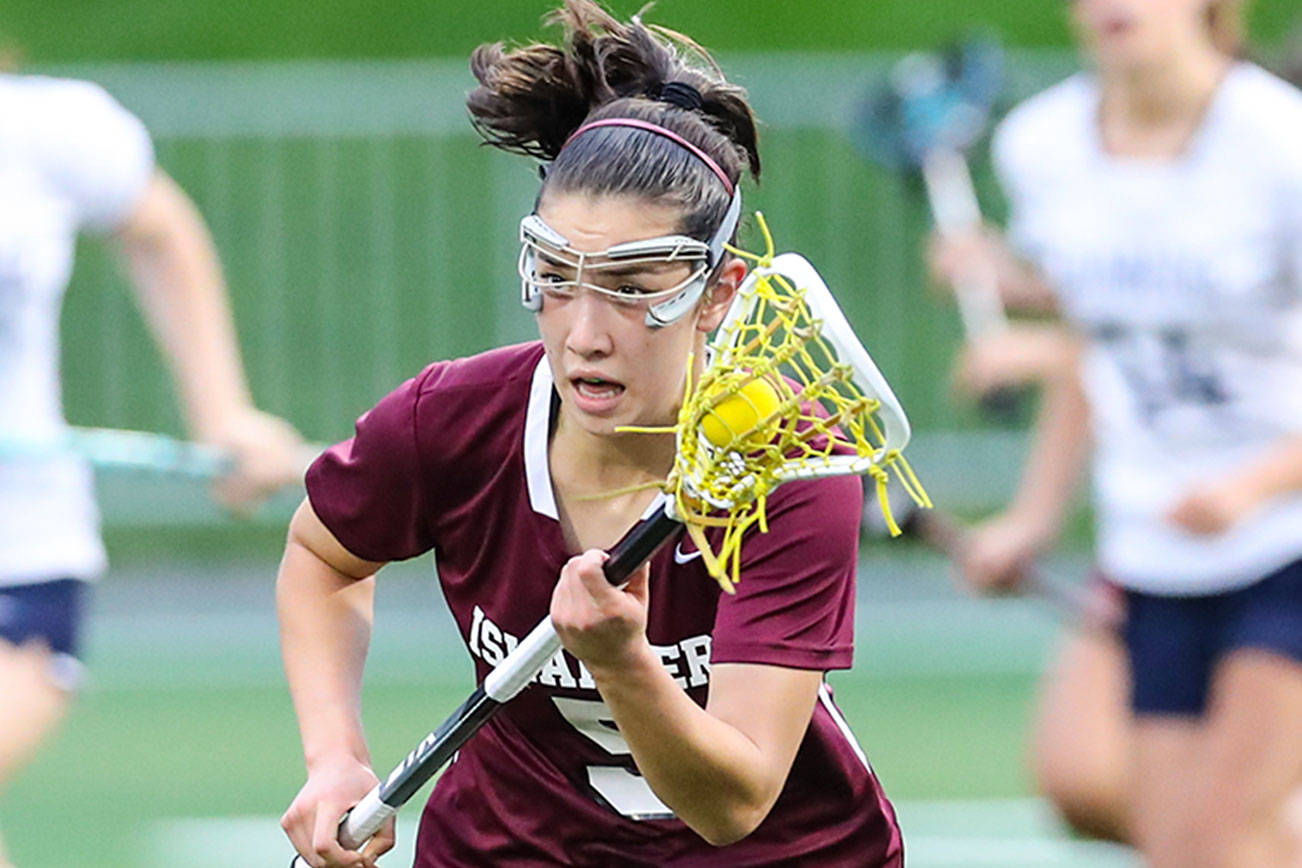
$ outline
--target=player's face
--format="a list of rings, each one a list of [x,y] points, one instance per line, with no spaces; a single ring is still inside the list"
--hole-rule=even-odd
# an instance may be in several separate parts
[[[1102,70],[1121,72],[1138,70],[1158,65],[1182,49],[1209,40],[1206,15],[1211,0],[1075,0],[1071,4],[1074,21],[1084,43]]]
[[[626,270],[602,269],[583,274],[582,280],[618,294],[597,292],[584,287],[575,292],[555,295],[544,292],[538,323],[565,415],[590,433],[611,434],[619,424],[672,424],[683,393],[688,353],[700,350],[705,334],[721,320],[727,304],[712,293],[692,311],[670,325],[653,329],[646,324],[647,305],[637,301],[638,297],[672,289],[693,275],[693,263],[679,262],[640,263]],[[637,196],[591,196],[579,193],[556,193],[545,196],[538,209],[539,216],[578,252],[599,252],[621,243],[657,238],[679,232],[680,210]],[[575,276],[554,265],[557,280],[573,280]],[[542,263],[539,276],[546,279],[546,263]]]

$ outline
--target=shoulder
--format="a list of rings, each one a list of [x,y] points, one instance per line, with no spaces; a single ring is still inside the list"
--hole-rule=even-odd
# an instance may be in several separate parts
[[[1028,98],[1014,107],[996,127],[995,141],[1009,147],[1021,145],[1027,141],[1067,134],[1072,131],[1063,128],[1064,124],[1076,126],[1089,117],[1098,97],[1097,86],[1092,76],[1086,73],[1077,73]]]
[[[0,90],[1,116],[22,118],[17,133],[8,140],[43,179],[50,190],[70,204],[80,227],[105,231],[121,224],[137,203],[154,171],[154,152],[145,126],[101,87],[90,82],[35,76],[5,76]]]
[[[411,382],[412,419],[421,455],[437,455],[446,469],[471,470],[470,465],[501,460],[500,456],[517,446],[526,419],[538,366],[547,364],[541,342],[531,342],[492,350],[473,356],[432,364]]]
[[[500,349],[468,358],[434,363],[387,395],[358,419],[353,437],[328,449],[309,469],[306,480],[308,495],[321,520],[350,552],[367,560],[384,561],[409,558],[433,546],[431,518],[481,492],[485,481],[501,470],[508,455],[518,451],[532,375],[543,355],[540,343]]]
[[[140,128],[140,122],[100,85],[88,81],[33,75],[1,75],[0,80],[0,97],[9,111],[20,113],[29,132],[52,136],[61,136],[77,132],[85,134],[113,133],[124,127]]]
[[[546,355],[539,341],[495,349],[474,356],[433,363],[412,381],[412,397],[416,404],[417,425],[440,418],[468,427],[478,427],[504,415],[519,415],[523,417],[536,370]]]
[[[1078,73],[1017,104],[998,125],[993,136],[992,147],[995,159],[1005,176],[1021,173],[1043,163],[1046,152],[1061,155],[1084,146],[1088,138],[1093,110],[1097,102],[1097,86],[1092,77],[1085,73]]]
[[[538,364],[544,355],[542,344],[536,341],[491,350],[472,356],[434,363],[427,367],[418,378],[421,393],[498,393],[516,388],[528,388]]]
[[[1239,159],[1250,160],[1270,172],[1286,171],[1292,177],[1302,177],[1302,91],[1258,66],[1245,62],[1234,66],[1223,86],[1227,88],[1217,112],[1217,123],[1228,144],[1237,152]]]

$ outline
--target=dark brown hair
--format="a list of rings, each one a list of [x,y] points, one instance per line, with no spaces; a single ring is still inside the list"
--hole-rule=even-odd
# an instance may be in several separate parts
[[[471,70],[480,84],[466,99],[473,123],[488,145],[550,162],[542,191],[638,195],[679,206],[684,214],[681,232],[704,240],[714,232],[727,210],[731,197],[714,173],[688,150],[661,135],[625,127],[605,127],[586,132],[564,148],[568,139],[583,123],[606,118],[633,118],[669,129],[707,153],[736,185],[747,168],[757,180],[760,172],[755,119],[743,89],[726,81],[710,54],[686,36],[642,22],[639,15],[624,24],[591,0],[566,0],[548,16],[548,23],[561,25],[564,34],[560,45],[532,44],[507,50],[501,43],[481,45],[471,56]],[[671,82],[689,85],[700,93],[700,106],[692,107],[659,99],[663,87]]]
[[[1246,49],[1245,18],[1245,10],[1248,0],[1213,0],[1206,9],[1207,21],[1212,41],[1215,47],[1226,56],[1241,56]]]

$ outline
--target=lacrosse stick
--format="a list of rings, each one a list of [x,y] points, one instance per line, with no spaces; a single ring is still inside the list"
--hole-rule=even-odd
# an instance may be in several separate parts
[[[205,480],[214,479],[236,470],[235,457],[219,447],[186,441],[151,432],[74,426],[65,429],[55,436],[42,438],[0,436],[0,462],[23,460],[30,461],[72,456],[87,460],[94,468],[149,472]],[[304,448],[302,464],[304,470],[324,448],[319,445],[307,444]]]
[[[964,153],[982,137],[1002,82],[1002,55],[996,43],[974,39],[943,54],[916,53],[905,56],[893,67],[886,87],[870,95],[859,113],[856,139],[868,157],[894,170],[916,172],[921,176],[936,229],[948,239],[972,236],[982,230],[982,219],[972,179]],[[954,294],[966,338],[971,340],[1004,331],[1009,326],[998,291],[997,275],[988,262],[966,268],[954,281]],[[1013,390],[996,390],[983,397],[981,407],[992,415],[1006,419],[1015,415],[1020,400]]]
[[[917,540],[956,563],[962,558],[967,544],[967,528],[954,516],[941,509],[918,509],[915,503],[892,485],[888,494],[893,514],[903,535]],[[1037,565],[1026,571],[1014,592],[1041,601],[1067,624],[1096,620],[1090,614],[1097,608],[1091,594],[1086,588],[1048,572]],[[879,517],[882,512],[865,508],[863,527],[869,537],[880,536],[885,530]]]
[[[739,580],[742,537],[752,525],[767,533],[765,506],[768,495],[786,481],[855,474],[872,476],[888,526],[898,533],[886,496],[888,480],[896,479],[920,505],[931,505],[901,453],[911,434],[908,421],[892,390],[854,334],[826,286],[812,266],[796,253],[774,256],[772,240],[762,216],[756,215],[766,241],[766,255],[756,256],[732,250],[756,263],[712,341],[713,359],[696,383],[689,377],[676,425],[668,428],[624,430],[675,434],[676,454],[660,511],[636,524],[612,550],[602,569],[610,583],[619,585],[684,525],[699,548],[710,573],[729,594]],[[528,634],[456,711],[424,740],[342,819],[338,839],[348,849],[359,849],[502,706],[527,686],[562,646],[549,617]],[[707,527],[721,530],[717,545],[706,536]],[[300,856],[292,865],[308,868]]]

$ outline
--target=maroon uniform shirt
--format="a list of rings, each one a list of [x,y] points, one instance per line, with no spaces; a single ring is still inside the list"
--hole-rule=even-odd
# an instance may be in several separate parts
[[[587,671],[561,651],[537,679],[469,741],[434,787],[419,829],[416,866],[761,866],[870,866],[902,864],[902,843],[893,810],[825,685],[785,786],[770,814],[750,836],[725,848],[712,847],[671,814],[641,778]],[[355,436],[331,449],[310,468],[306,485],[314,511],[350,552],[369,561],[401,560],[433,549],[444,595],[473,659],[479,681],[548,613],[552,590],[569,556],[559,524],[547,459],[549,430],[556,409],[552,377],[541,344],[531,343],[430,366],[358,419]],[[696,702],[705,705],[711,663],[753,663],[823,671],[851,666],[856,558],[862,490],[854,477],[784,485],[768,502],[769,534],[751,533],[743,546],[742,580],[734,597],[722,593],[684,533],[652,559],[648,637],[666,668]]]

